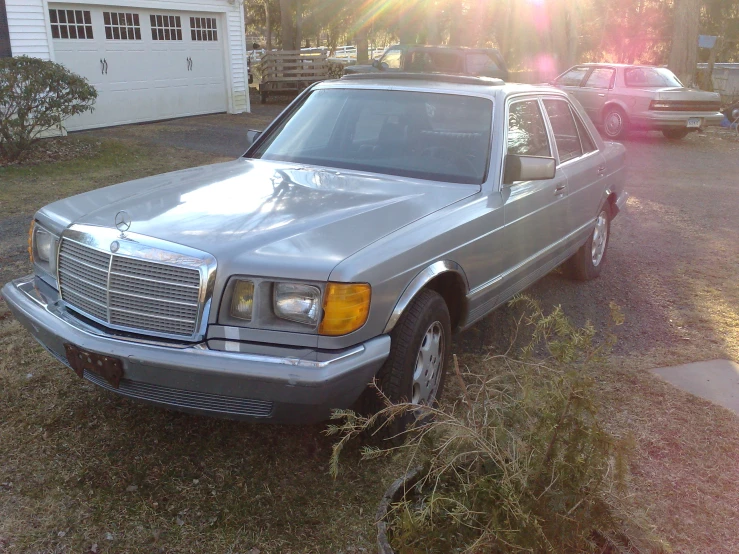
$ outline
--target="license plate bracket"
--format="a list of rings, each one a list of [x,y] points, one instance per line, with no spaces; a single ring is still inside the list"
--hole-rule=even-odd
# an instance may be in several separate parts
[[[121,380],[123,376],[123,367],[120,359],[112,357],[85,351],[74,345],[67,343],[64,345],[68,362],[77,375],[82,379],[85,370],[95,373],[105,379],[109,384],[115,388],[119,388]]]
[[[687,128],[700,128],[701,124],[701,118],[689,118],[687,121]]]

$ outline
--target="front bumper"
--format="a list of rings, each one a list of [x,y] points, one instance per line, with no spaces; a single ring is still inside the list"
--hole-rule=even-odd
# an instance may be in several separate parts
[[[712,113],[702,112],[670,112],[651,111],[636,114],[631,117],[631,122],[635,127],[653,130],[666,130],[687,128],[687,123],[689,119],[698,118],[702,120],[701,128],[719,125],[724,116],[719,112]]]
[[[102,387],[127,397],[180,410],[232,418],[290,423],[312,423],[328,419],[332,409],[350,407],[375,375],[389,354],[391,337],[383,335],[344,351],[291,355],[282,348],[275,347],[273,356],[262,345],[258,354],[244,354],[210,349],[206,343],[194,345],[164,344],[139,338],[113,335],[72,315],[63,306],[56,291],[40,280],[29,276],[4,285],[2,294],[14,315],[53,356],[68,366],[64,344],[72,344],[83,350],[121,359],[124,372],[119,388],[115,389],[95,373],[85,371],[85,378]]]

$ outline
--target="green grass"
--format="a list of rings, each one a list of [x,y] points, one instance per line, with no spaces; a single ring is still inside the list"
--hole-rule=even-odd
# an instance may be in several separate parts
[[[147,176],[229,159],[189,150],[137,144],[131,141],[108,139],[101,140],[91,136],[82,135],[68,138],[73,141],[94,143],[94,155],[60,162],[28,166],[16,166],[0,167],[0,217],[32,213],[41,207],[55,200],[104,186]]]

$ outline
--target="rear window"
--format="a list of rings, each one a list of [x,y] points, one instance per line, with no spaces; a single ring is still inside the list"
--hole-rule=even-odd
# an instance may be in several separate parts
[[[311,92],[298,108],[290,114],[264,138],[251,157],[335,168],[341,168],[455,183],[480,184],[485,181],[490,150],[493,104],[491,99],[469,96],[389,90],[325,89]]]
[[[641,67],[629,68],[624,70],[624,78],[626,86],[631,87],[655,88],[668,87],[682,87],[682,83],[679,80],[669,69],[663,68]]]

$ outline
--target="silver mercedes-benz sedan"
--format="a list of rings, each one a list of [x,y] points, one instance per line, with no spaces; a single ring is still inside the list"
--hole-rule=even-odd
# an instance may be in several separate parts
[[[556,88],[506,84],[497,80],[455,76],[398,74],[356,76],[315,84],[299,96],[262,134],[250,130],[251,148],[238,160],[122,183],[51,203],[35,214],[30,231],[34,274],[7,283],[1,292],[16,317],[53,356],[83,378],[120,395],[178,409],[261,421],[316,422],[359,401],[367,411],[380,406],[376,391],[367,388],[374,378],[389,398],[429,404],[440,396],[450,358],[452,332],[467,328],[562,263],[576,279],[596,278],[605,264],[611,223],[626,201],[623,145],[603,141],[578,103]]]
[[[678,140],[706,126],[719,125],[724,116],[719,112],[721,101],[719,94],[685,87],[669,69],[661,67],[626,65],[622,64],[581,64],[570,69],[555,79],[554,85],[568,92],[580,102],[594,123],[601,127],[607,138],[614,139],[625,138],[631,129],[662,131],[665,137]]]

